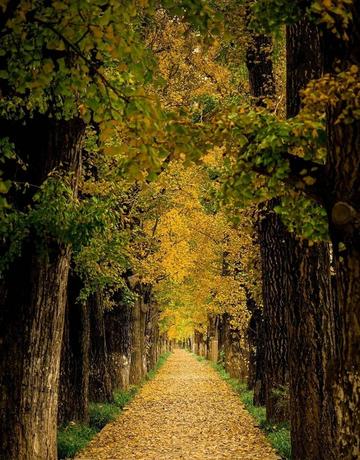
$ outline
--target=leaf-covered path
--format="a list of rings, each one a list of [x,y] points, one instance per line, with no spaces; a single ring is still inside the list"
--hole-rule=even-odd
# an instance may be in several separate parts
[[[261,431],[255,427],[253,419],[243,407],[238,397],[208,364],[198,362],[193,356],[182,350],[175,350],[153,380],[146,384],[121,416],[114,422],[106,426],[93,440],[88,447],[78,458],[84,459],[163,460],[185,459],[190,460],[206,459],[211,460],[219,459],[244,460],[274,460],[279,458],[269,445]]]

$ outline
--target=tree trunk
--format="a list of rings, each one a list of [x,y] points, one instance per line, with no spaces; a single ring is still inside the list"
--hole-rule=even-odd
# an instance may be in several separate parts
[[[287,374],[286,367],[275,372],[276,365],[286,366],[287,352],[286,340],[284,336],[285,324],[279,324],[279,330],[282,335],[278,338],[283,347],[279,352],[283,354],[277,362],[275,351],[273,354],[264,346],[271,330],[269,322],[271,314],[275,312],[277,308],[285,308],[289,293],[281,290],[281,281],[285,275],[281,267],[276,265],[271,266],[275,271],[272,282],[277,283],[273,287],[277,294],[284,297],[282,307],[277,304],[270,306],[271,300],[266,298],[266,313],[256,312],[259,322],[256,326],[256,349],[251,356],[256,362],[252,364],[255,369],[254,396],[254,405],[267,405],[267,416],[269,420],[276,419],[275,412],[275,403],[267,399],[277,387],[275,376],[267,378],[266,373],[269,368],[276,374],[281,376],[278,384],[282,387],[286,384]],[[250,91],[255,100],[256,105],[266,105],[266,98],[274,98],[276,91],[272,60],[272,38],[268,36],[250,31],[252,38],[248,46],[246,63],[249,75]],[[268,203],[265,207],[269,207],[270,212],[267,217],[267,211],[263,208],[260,213],[268,225],[258,225],[257,229],[259,241],[269,239],[275,244],[274,249],[283,247],[281,240],[276,241],[276,233],[271,225],[280,225],[279,218],[273,215],[272,204]],[[264,248],[260,252],[263,268],[272,265],[272,261],[266,259],[268,253]],[[271,289],[267,284],[263,288],[264,295]],[[267,283],[268,275],[263,273],[263,282]],[[285,314],[282,310],[277,316],[283,319]],[[272,358],[276,359],[274,363],[268,362]],[[286,417],[283,410],[283,414],[279,418]],[[277,302],[276,294],[273,299]],[[281,235],[284,239],[285,232]],[[268,231],[269,235],[264,234]]]
[[[276,202],[272,200],[267,206],[269,207],[260,221],[259,228],[260,247],[262,264],[262,280],[264,311],[264,339],[266,346],[265,351],[264,376],[267,419],[272,422],[278,422],[287,418],[288,412],[286,397],[286,390],[288,383],[288,346],[286,316],[286,310],[291,302],[292,292],[291,264],[293,248],[289,244],[288,232],[277,214],[272,210]]]
[[[249,355],[247,349],[244,345],[244,341],[239,330],[232,327],[231,324],[231,317],[227,314],[223,314],[224,328],[224,352],[225,370],[229,373],[230,377],[235,378],[241,381],[246,381],[248,374],[248,359]]]
[[[111,402],[113,399],[111,382],[108,365],[109,362],[105,331],[103,299],[101,293],[97,292],[91,296],[89,300],[90,318],[90,367],[89,390],[89,396],[91,401],[96,402]]]
[[[140,383],[142,379],[143,375],[143,357],[142,353],[141,320],[142,313],[141,312],[141,306],[142,300],[139,294],[139,298],[137,299],[132,307],[132,345],[131,356],[130,379],[130,384],[134,384],[136,385]]]
[[[292,457],[296,460],[337,459],[335,444],[336,440],[336,428],[331,380],[335,357],[334,317],[333,302],[330,281],[330,263],[328,246],[324,243],[311,246],[305,241],[298,245],[298,294],[298,298],[287,311],[288,317],[290,391],[292,451]]]
[[[335,445],[336,429],[332,385],[333,373],[329,371],[335,366],[335,335],[334,306],[331,281],[329,247],[326,243],[309,245],[307,241],[294,240],[295,257],[293,266],[294,276],[294,297],[287,310],[288,321],[289,358],[292,456],[294,460],[308,459],[309,460],[334,459],[338,458]],[[305,18],[287,28],[287,115],[292,118],[300,111],[300,91],[305,88],[310,80],[322,76],[324,67],[321,36],[317,26]]]
[[[30,238],[24,243],[21,255],[11,265],[8,271],[2,275],[0,290],[0,404],[1,408],[0,423],[0,458],[8,460],[52,460],[56,458],[56,438],[58,391],[61,344],[63,332],[70,253],[69,247],[50,237],[46,240],[38,240],[33,231]],[[65,121],[50,120],[43,117],[37,117],[25,123],[1,121],[0,137],[8,137],[14,142],[17,154],[28,166],[26,171],[10,171],[11,179],[25,181],[36,186],[40,185],[54,169],[73,173],[72,186],[75,194],[80,165],[81,146],[84,129],[83,123],[77,120]],[[26,194],[18,194],[15,190],[9,198],[15,208],[22,210],[31,203],[33,191]]]
[[[111,378],[113,388],[116,389],[120,388],[125,390],[129,387],[129,383],[131,356],[132,338],[131,329],[132,307],[124,304],[120,303],[110,311],[105,313],[105,326],[109,357],[109,371]]]
[[[140,340],[141,362],[142,367],[141,371],[142,379],[147,373],[147,361],[146,338],[146,318],[148,313],[150,309],[150,305],[147,302],[147,296],[143,295],[140,306]]]
[[[251,296],[250,292],[246,291],[246,298],[247,310],[251,312],[251,316],[248,327],[247,335],[247,339],[249,347],[248,383],[247,384],[249,390],[255,390],[257,379],[257,373],[258,361],[257,348],[260,351],[262,345],[263,337],[261,337],[261,333],[262,311]],[[261,372],[261,369],[258,370]]]
[[[359,322],[360,294],[360,134],[360,122],[355,110],[358,106],[358,89],[352,92],[347,90],[337,96],[344,99],[328,108],[327,118],[328,150],[326,169],[329,180],[329,192],[326,198],[326,206],[328,211],[331,239],[333,244],[336,279],[336,287],[339,309],[339,326],[340,334],[338,338],[339,351],[338,364],[336,370],[336,410],[339,427],[339,458],[346,460],[358,459],[360,455],[360,330]],[[360,1],[355,1],[347,7],[352,15],[347,32],[348,40],[343,40],[326,31],[326,72],[336,74],[336,70],[345,71],[351,69],[356,71],[355,82],[359,82],[360,56]],[[354,105],[346,120],[339,118],[345,108]]]
[[[159,312],[158,307],[155,302],[151,302],[151,303],[148,309],[146,320],[146,346],[145,344],[146,351],[147,371],[153,369],[156,365],[158,359],[158,355],[157,351],[158,349],[157,345],[159,338],[159,327],[158,323],[159,319]]]
[[[209,317],[208,332],[209,342],[207,359],[208,359],[216,364],[218,360],[219,348],[219,333],[218,329],[219,317],[217,316],[210,315]]]
[[[265,339],[264,324],[263,311],[259,309],[257,314],[256,327],[256,353],[255,378],[254,393],[253,402],[255,406],[266,406],[265,381],[265,354],[266,346]]]
[[[60,373],[59,400],[59,408],[58,421],[59,425],[72,421],[88,422],[89,373],[89,355],[90,333],[90,326],[88,304],[85,302],[78,302],[77,300],[81,287],[81,282],[73,273],[69,279],[64,332],[62,346]]]
[[[275,80],[273,72],[272,55],[272,41],[271,37],[263,34],[252,33],[251,39],[247,49],[246,62],[249,75],[250,93],[256,99],[256,103],[260,105],[264,105],[264,98],[274,97],[275,93]]]

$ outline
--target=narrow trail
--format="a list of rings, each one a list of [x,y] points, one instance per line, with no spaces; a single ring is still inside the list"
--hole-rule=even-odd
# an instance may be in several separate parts
[[[260,430],[254,426],[254,420],[243,407],[239,398],[208,364],[199,362],[188,353],[182,350],[176,350],[156,375],[155,379],[146,384],[121,416],[115,421],[107,426],[92,440],[90,445],[76,458],[80,459],[123,460],[198,460],[202,459],[215,460],[220,459],[243,460],[274,460],[279,459]]]

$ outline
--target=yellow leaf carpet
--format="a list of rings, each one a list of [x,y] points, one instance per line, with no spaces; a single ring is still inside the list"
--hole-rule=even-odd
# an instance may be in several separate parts
[[[82,459],[121,460],[215,460],[220,459],[243,460],[275,460],[279,458],[269,444],[260,429],[256,427],[252,418],[243,406],[239,398],[226,382],[222,380],[213,368],[207,363],[199,362],[190,354],[183,350],[175,350],[153,380],[147,383],[118,419],[108,425],[93,439],[89,445],[77,458]]]

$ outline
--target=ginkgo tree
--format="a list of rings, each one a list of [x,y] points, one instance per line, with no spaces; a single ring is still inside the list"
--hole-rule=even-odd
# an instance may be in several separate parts
[[[233,319],[234,326],[246,330],[249,313],[246,309],[246,298],[244,286],[250,286],[251,275],[245,269],[251,270],[252,264],[248,263],[249,258],[246,254],[254,249],[253,241],[250,235],[233,224],[222,211],[208,210],[209,191],[213,185],[208,173],[206,165],[196,165],[185,167],[179,161],[170,165],[144,193],[160,197],[167,206],[156,206],[156,211],[143,221],[143,227],[147,237],[147,249],[142,248],[138,254],[134,251],[135,259],[132,263],[143,282],[153,284],[156,295],[162,309],[162,321],[169,326],[168,332],[172,338],[182,339],[192,336],[195,330],[205,332],[209,315],[220,315],[226,312],[230,314]],[[240,258],[243,266],[239,269]]]
[[[115,163],[119,171],[128,170],[135,177],[143,170],[156,169],[171,152],[184,151],[187,147],[196,154],[196,136],[184,129],[184,119],[162,109],[158,98],[145,88],[153,79],[156,61],[144,38],[144,24],[159,8],[158,2],[72,1],[31,2],[5,0],[0,3],[0,31],[2,47],[0,52],[1,182],[1,232],[2,250],[8,262],[1,276],[1,332],[2,342],[1,383],[2,404],[5,415],[1,420],[1,439],[0,456],[10,459],[29,458],[56,458],[56,418],[60,352],[71,251],[87,244],[99,227],[114,218],[93,200],[84,205],[78,194],[84,141],[88,124],[92,125],[100,141],[100,151],[121,161]],[[184,17],[202,32],[216,29],[219,20],[208,2],[191,1],[165,2],[161,4],[173,16]],[[36,411],[25,410],[30,403],[36,406]],[[87,204],[96,205],[91,211]],[[22,279],[22,289],[17,288]]]

